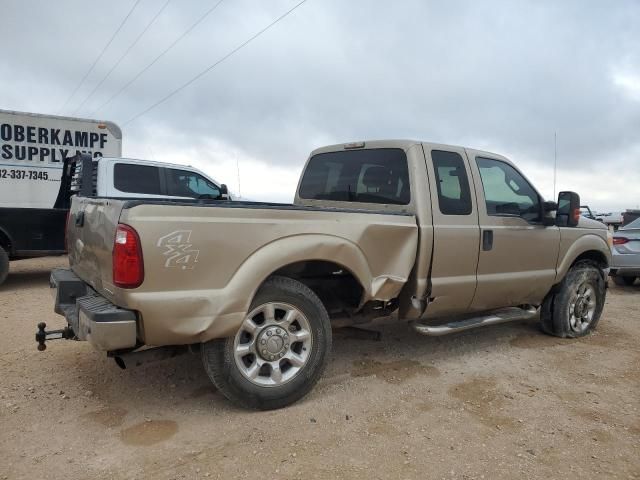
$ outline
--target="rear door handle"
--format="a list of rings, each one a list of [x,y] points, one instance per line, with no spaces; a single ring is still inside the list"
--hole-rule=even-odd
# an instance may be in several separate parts
[[[493,231],[491,230],[483,230],[482,241],[482,247],[483,251],[487,251],[492,250],[493,244]]]
[[[84,223],[84,210],[80,210],[77,214],[75,220],[75,226],[79,227],[83,227]]]

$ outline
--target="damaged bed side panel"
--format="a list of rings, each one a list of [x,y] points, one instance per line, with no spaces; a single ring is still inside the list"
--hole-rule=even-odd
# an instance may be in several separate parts
[[[115,289],[113,299],[116,304],[143,312],[142,331],[147,345],[186,344],[224,337],[233,334],[239,327],[255,293],[266,278],[278,269],[297,262],[317,260],[332,262],[352,273],[364,289],[364,302],[372,299],[389,300],[398,296],[409,277],[416,257],[418,234],[415,217],[410,215],[344,212],[339,210],[286,210],[251,208],[227,208],[143,204],[122,211],[120,221],[135,228],[141,238],[146,280],[139,288],[132,290]]]

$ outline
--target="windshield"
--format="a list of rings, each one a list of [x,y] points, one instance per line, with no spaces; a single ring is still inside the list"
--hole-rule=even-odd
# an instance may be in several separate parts
[[[307,199],[386,204],[408,204],[410,200],[409,179],[406,156],[402,149],[367,149],[363,150],[342,151],[317,154],[310,159],[300,185],[299,197]]]

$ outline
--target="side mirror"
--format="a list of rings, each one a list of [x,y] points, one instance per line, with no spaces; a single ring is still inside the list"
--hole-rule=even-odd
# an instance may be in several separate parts
[[[221,184],[219,188],[220,194],[220,198],[226,200],[229,198],[227,185],[225,184]]]
[[[547,212],[551,212],[559,210],[558,209],[558,203],[551,201],[545,201],[543,204],[543,208],[545,213]]]
[[[558,194],[558,207],[556,217],[556,225],[562,227],[577,227],[580,217],[580,197],[576,192],[565,191]]]

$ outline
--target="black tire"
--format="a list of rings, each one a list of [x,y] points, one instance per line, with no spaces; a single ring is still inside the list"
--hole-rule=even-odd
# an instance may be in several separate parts
[[[619,286],[632,286],[634,283],[637,277],[635,276],[625,276],[613,275],[612,278],[615,284]]]
[[[555,292],[550,292],[545,298],[541,306],[540,311],[540,321],[542,330],[546,333],[550,335],[554,335],[553,316],[553,309],[555,298]]]
[[[9,258],[7,253],[4,248],[0,247],[0,285],[2,285],[6,279],[8,275],[9,271]]]
[[[203,364],[211,380],[222,394],[233,403],[247,408],[265,410],[281,408],[296,402],[310,391],[322,375],[331,351],[332,339],[331,327],[328,313],[317,295],[305,285],[291,278],[275,276],[268,279],[259,290],[251,303],[250,312],[262,305],[274,302],[286,303],[296,308],[305,316],[309,325],[312,341],[306,362],[292,378],[281,385],[267,386],[257,385],[245,377],[236,363],[234,352],[235,337],[213,340],[202,344],[201,348]]]
[[[541,321],[543,330],[552,335],[564,338],[574,338],[583,336],[595,329],[599,321],[605,303],[606,291],[603,275],[598,267],[590,262],[577,262],[569,271],[554,294],[544,302],[541,311]],[[578,290],[585,285],[592,290],[595,303],[591,318],[588,322],[580,323],[581,327],[572,327],[571,312],[572,304]],[[573,308],[578,306],[577,301]]]

